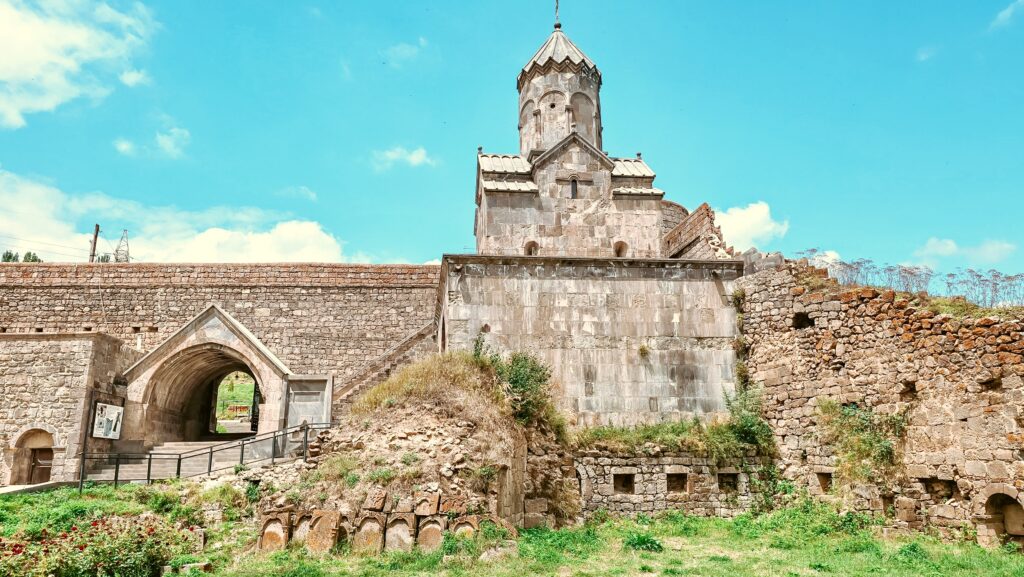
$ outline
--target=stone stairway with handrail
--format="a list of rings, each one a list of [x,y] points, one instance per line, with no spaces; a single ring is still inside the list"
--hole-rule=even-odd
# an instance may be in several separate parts
[[[352,377],[333,389],[333,402],[332,413],[338,415],[348,411],[355,400],[364,393],[374,386],[386,380],[395,369],[400,368],[413,361],[422,351],[421,346],[435,335],[435,322],[431,322],[389,349],[379,356],[360,367]]]

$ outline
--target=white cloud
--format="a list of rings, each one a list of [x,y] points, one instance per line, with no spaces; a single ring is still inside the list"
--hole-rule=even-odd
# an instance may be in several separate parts
[[[987,240],[975,246],[960,246],[955,240],[932,237],[927,240],[925,244],[914,252],[914,256],[933,268],[937,267],[939,259],[955,259],[963,261],[971,265],[988,265],[1000,262],[1010,257],[1018,249],[1015,244],[1001,240]]]
[[[151,83],[151,78],[147,72],[143,69],[129,69],[121,73],[119,77],[120,81],[125,85],[129,87],[133,87],[141,85],[147,85]]]
[[[421,36],[416,44],[400,43],[391,46],[382,51],[382,56],[384,57],[387,64],[395,68],[400,68],[404,65],[416,59],[424,48],[428,47],[428,40]]]
[[[724,211],[716,210],[716,223],[721,227],[725,242],[740,251],[744,251],[752,247],[762,248],[773,240],[782,237],[787,233],[789,226],[789,221],[780,222],[773,219],[769,205],[762,200],[743,207],[733,207]]]
[[[171,127],[164,132],[158,132],[155,137],[156,146],[163,154],[170,158],[179,158],[184,155],[184,150],[191,140],[190,132],[186,129],[179,127]]]
[[[932,46],[923,46],[918,49],[915,57],[918,62],[925,62],[932,59],[937,55],[939,51],[938,47]]]
[[[78,230],[91,229],[92,222],[100,222],[109,241],[100,241],[100,252],[112,252],[122,228],[128,228],[131,253],[137,260],[148,262],[335,262],[368,261],[369,257],[361,253],[350,257],[342,252],[343,242],[324,230],[319,222],[290,218],[287,214],[271,212],[256,208],[216,207],[195,211],[182,210],[171,206],[152,206],[129,200],[115,198],[102,193],[68,194],[50,184],[31,179],[0,169],[0,206],[15,208],[0,212],[0,248],[23,252],[29,249],[48,261],[87,261],[90,234]]]
[[[110,85],[118,69],[125,69],[134,54],[144,47],[156,26],[144,4],[135,3],[128,12],[119,12],[108,5],[69,0],[35,3],[31,4],[15,0],[0,0],[0,123],[0,127],[19,128],[26,124],[25,115],[43,111],[52,111],[62,104],[81,97],[100,99],[111,91]]]
[[[289,186],[278,191],[275,193],[279,196],[287,198],[297,198],[307,200],[311,202],[315,202],[318,200],[318,196],[316,192],[305,186]]]
[[[412,150],[408,150],[402,146],[397,146],[390,149],[382,151],[373,151],[372,156],[372,165],[375,171],[380,172],[389,170],[396,164],[404,164],[412,167],[425,166],[432,166],[436,164],[436,160],[430,157],[424,147],[420,146]]]
[[[130,140],[122,138],[119,138],[114,140],[113,144],[115,149],[121,154],[127,156],[133,156],[136,154],[137,150],[135,143]]]
[[[1024,0],[1015,0],[998,13],[990,24],[990,30],[1002,27],[1009,25],[1019,10],[1020,11],[1024,10]]]

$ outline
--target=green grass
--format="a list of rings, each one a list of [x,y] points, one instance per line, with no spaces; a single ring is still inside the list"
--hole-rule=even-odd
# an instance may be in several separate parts
[[[342,552],[321,557],[312,556],[295,547],[273,554],[255,554],[250,551],[256,536],[250,520],[231,521],[207,527],[208,546],[197,558],[213,561],[217,577],[297,577],[384,576],[519,577],[526,575],[569,577],[607,577],[649,574],[719,577],[804,576],[826,575],[871,576],[1024,577],[1024,555],[1008,549],[989,551],[970,543],[943,543],[922,533],[897,539],[880,539],[878,520],[865,515],[837,512],[824,504],[806,500],[765,515],[744,515],[730,520],[692,517],[677,511],[633,520],[594,515],[603,521],[561,530],[535,529],[520,531],[517,554],[490,564],[478,560],[482,552],[509,537],[500,527],[486,526],[473,540],[448,537],[439,552],[390,553],[375,557],[359,557]],[[103,515],[139,513],[148,510],[166,515],[180,505],[174,495],[194,494],[197,501],[241,505],[240,493],[228,490],[198,491],[194,485],[171,485],[148,488],[129,486],[115,490],[109,486],[90,487],[81,498],[73,488],[0,498],[0,520],[4,537],[20,532],[64,530]]]
[[[219,386],[217,398],[217,419],[223,419],[228,417],[226,409],[230,405],[242,405],[251,406],[255,388],[255,383],[250,375],[240,372],[235,372],[225,377]]]

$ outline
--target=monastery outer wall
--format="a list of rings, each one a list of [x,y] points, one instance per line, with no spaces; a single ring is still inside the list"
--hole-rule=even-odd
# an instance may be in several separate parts
[[[154,347],[214,302],[246,326],[296,374],[333,374],[343,381],[345,376],[431,322],[436,297],[438,266],[314,264],[133,264],[0,264],[0,333],[62,333],[87,331],[107,333],[146,351]]]
[[[3,449],[3,458],[0,462],[0,485],[10,484],[12,470],[28,462],[17,463],[19,445],[33,431],[45,431],[52,436],[54,455],[51,480],[67,480],[75,478],[77,470],[76,456],[81,449],[82,429],[86,424],[92,400],[123,406],[123,395],[118,395],[113,385],[115,377],[140,356],[138,352],[126,348],[119,340],[100,334],[41,335],[37,334],[1,334],[0,339],[0,389],[3,401],[0,405],[0,445]],[[90,450],[105,450],[111,442],[90,439]]]
[[[858,487],[858,505],[864,509],[895,512],[899,522],[916,528],[925,525],[956,527],[976,522],[981,540],[992,539],[994,510],[985,506],[999,492],[1020,503],[1024,482],[1024,361],[1024,320],[956,319],[916,307],[908,300],[889,291],[836,288],[811,291],[797,279],[801,270],[790,265],[742,278],[736,285],[745,290],[744,328],[749,346],[748,363],[752,379],[765,387],[767,416],[778,438],[785,475],[806,484],[814,494],[823,492],[815,473],[831,474],[837,462],[832,447],[823,443],[817,408],[821,398],[856,404],[885,415],[905,411],[908,425],[900,453],[904,477],[892,480],[894,488]],[[811,326],[793,325],[796,315],[805,315]]]
[[[490,347],[500,351],[530,351],[551,367],[560,407],[576,417],[577,425],[626,425],[683,418],[724,411],[724,393],[734,389],[736,317],[731,301],[732,286],[743,265],[734,261],[711,262],[527,257],[446,256],[443,265],[444,290],[438,313],[444,318],[445,348],[471,350],[480,333]]]

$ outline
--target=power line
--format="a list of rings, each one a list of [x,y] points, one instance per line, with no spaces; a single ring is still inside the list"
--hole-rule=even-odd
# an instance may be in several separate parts
[[[72,246],[31,239],[0,234],[0,237],[13,239],[31,243],[36,244],[46,245],[53,246],[75,250],[80,250],[87,254],[88,252],[87,250]]]

